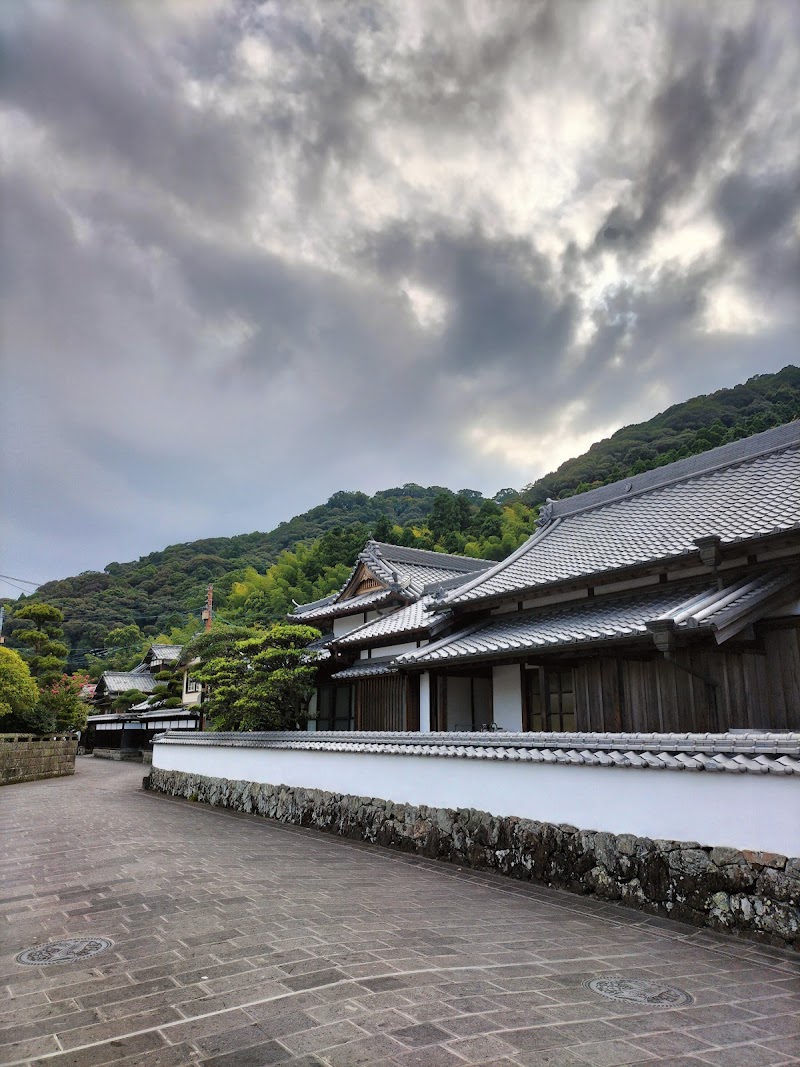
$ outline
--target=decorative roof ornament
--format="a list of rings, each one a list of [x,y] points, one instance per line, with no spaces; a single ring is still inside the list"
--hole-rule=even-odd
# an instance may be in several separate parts
[[[537,521],[537,528],[542,529],[549,525],[553,518],[553,507],[556,502],[553,498],[547,498],[545,504],[540,507],[539,515]]]

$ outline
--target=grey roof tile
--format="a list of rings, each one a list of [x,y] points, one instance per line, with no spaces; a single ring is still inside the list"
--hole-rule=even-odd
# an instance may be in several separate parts
[[[182,645],[164,644],[153,644],[148,651],[148,657],[168,661],[173,661],[179,659],[182,649]]]
[[[397,671],[393,656],[358,660],[351,666],[331,675],[332,680],[348,680],[395,673]]]
[[[800,775],[800,732],[738,732],[722,734],[522,733],[416,733],[328,732],[216,733],[212,734],[176,732],[163,735],[157,743],[222,747],[307,750],[407,756],[584,765],[618,768],[651,768],[661,772],[742,773]],[[772,748],[768,755],[758,750],[765,741]]]
[[[490,561],[392,545],[369,540],[366,544],[345,583],[338,592],[315,602],[296,606],[290,618],[294,621],[301,622],[328,619],[357,612],[390,600],[392,593],[407,601],[422,595],[430,588],[440,586],[447,589],[484,571],[493,566]],[[358,597],[341,600],[360,564],[365,565],[376,578],[384,584],[384,588],[371,591]]]
[[[547,524],[503,562],[442,598],[442,605],[453,605],[518,594],[557,582],[619,570],[639,564],[698,554],[697,537],[718,536],[724,545],[800,528],[800,422],[796,422],[616,484],[552,503]]]
[[[702,629],[718,630],[727,637],[736,631],[736,621],[749,619],[753,610],[782,591],[796,589],[800,583],[800,570],[787,568],[771,570],[731,581],[720,591],[712,580],[699,583],[650,586],[636,592],[591,598],[558,606],[491,616],[430,645],[398,656],[398,666],[410,666],[558,648],[646,636],[650,623],[671,622],[675,630]]]
[[[409,605],[391,611],[377,619],[366,623],[335,640],[336,647],[355,647],[368,646],[386,637],[396,637],[406,634],[417,633],[421,631],[429,632],[431,628],[444,619],[447,613],[439,613],[427,610],[433,597],[425,596]]]
[[[334,601],[318,609],[310,610],[299,615],[294,614],[290,617],[295,621],[303,623],[307,621],[312,623],[317,620],[327,620],[342,616],[366,611],[397,598],[399,594],[395,589],[378,588],[367,592],[359,596],[342,601]]]
[[[135,689],[145,693],[151,693],[157,684],[155,677],[148,672],[121,672],[107,671],[102,674],[98,684],[107,694],[120,693]]]

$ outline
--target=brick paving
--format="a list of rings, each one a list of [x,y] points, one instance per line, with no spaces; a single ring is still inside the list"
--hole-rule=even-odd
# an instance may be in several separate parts
[[[42,1067],[183,1067],[260,1067],[271,1063],[302,1067],[457,1067],[472,1063],[514,1067],[614,1067],[627,1064],[659,1064],[663,1067],[757,1067],[800,1062],[800,965],[797,954],[715,935],[571,895],[244,816],[141,792],[142,766],[103,762],[79,757],[75,777],[4,787],[0,793],[4,857],[0,881],[0,1063]],[[584,987],[585,980],[603,973],[662,980],[689,992],[694,1002],[681,1007],[653,1007],[607,1000]],[[114,947],[82,962],[42,967],[17,965],[16,953],[49,940],[89,935],[109,937]]]

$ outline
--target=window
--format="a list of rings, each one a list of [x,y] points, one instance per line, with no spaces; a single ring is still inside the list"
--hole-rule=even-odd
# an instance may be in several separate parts
[[[317,718],[316,722],[318,730],[349,730],[353,728],[352,717],[352,686],[346,685],[322,685],[317,692]]]
[[[187,677],[186,686],[186,693],[193,693],[201,691],[201,684],[195,680],[190,677]]]
[[[574,731],[576,727],[575,698],[573,676],[572,670],[554,670],[542,668],[533,668],[525,671],[526,687],[526,729],[532,731]]]

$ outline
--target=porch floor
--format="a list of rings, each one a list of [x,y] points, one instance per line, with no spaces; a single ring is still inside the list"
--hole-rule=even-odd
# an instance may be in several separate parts
[[[455,1067],[466,1064],[568,1067],[644,1064],[740,1067],[800,1062],[800,961],[797,954],[708,933],[563,893],[245,816],[146,793],[140,789],[143,767],[81,757],[74,777],[4,787],[0,793],[4,850],[0,887],[0,1064],[88,1067],[98,1065],[252,1067],[269,1064],[328,1067]],[[664,983],[690,994],[692,1003],[657,1006],[603,998],[583,983],[601,974]],[[107,937],[113,945],[90,959],[41,967],[14,962],[21,950],[62,938]]]

